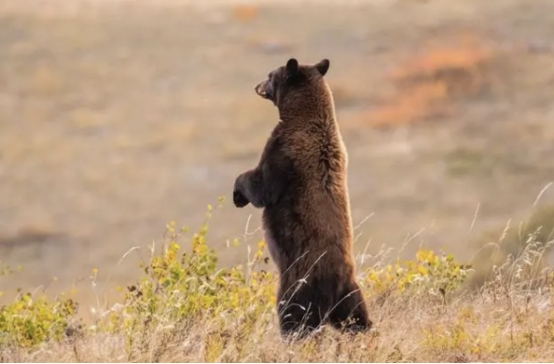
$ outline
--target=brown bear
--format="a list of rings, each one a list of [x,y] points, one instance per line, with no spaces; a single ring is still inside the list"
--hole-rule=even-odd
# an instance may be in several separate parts
[[[279,271],[278,307],[279,321],[282,336],[303,337],[328,322],[337,329],[355,332],[369,330],[372,326],[363,296],[355,279],[355,265],[352,252],[353,231],[347,185],[347,154],[336,120],[333,97],[324,77],[331,63],[326,58],[314,65],[299,65],[296,59],[292,58],[284,65],[269,73],[268,78],[254,87],[256,92],[262,98],[272,101],[278,109],[280,120],[267,142],[257,167],[242,174],[235,181],[233,196],[235,206],[244,207],[249,203],[258,208],[263,208],[262,218],[265,237],[271,256]]]

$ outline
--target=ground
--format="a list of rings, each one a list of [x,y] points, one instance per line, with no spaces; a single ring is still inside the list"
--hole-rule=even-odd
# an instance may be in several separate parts
[[[148,1],[33,1],[11,0],[0,3],[0,252],[3,264],[24,265],[17,280],[0,280],[8,300],[13,289],[49,285],[54,292],[76,285],[85,303],[95,298],[87,279],[92,268],[100,268],[99,290],[107,296],[116,285],[126,285],[139,275],[136,250],[122,258],[134,246],[145,248],[160,237],[170,220],[198,229],[207,204],[217,204],[219,195],[227,198],[210,221],[210,245],[223,249],[237,237],[254,244],[260,237],[260,212],[251,207],[236,210],[229,199],[235,176],[254,165],[278,116],[272,105],[254,94],[254,85],[291,56],[306,64],[329,58],[332,63],[327,78],[335,96],[337,115],[349,154],[349,187],[354,222],[357,227],[356,252],[375,253],[384,247],[412,254],[420,245],[453,253],[459,260],[470,260],[478,249],[472,242],[484,231],[529,216],[541,191],[554,179],[554,38],[554,1],[542,0],[490,0],[368,1],[336,3],[327,0],[318,3],[255,1],[186,2],[174,0]],[[246,245],[228,251],[221,264],[235,263],[247,258]],[[544,191],[536,205],[554,205],[554,188]]]

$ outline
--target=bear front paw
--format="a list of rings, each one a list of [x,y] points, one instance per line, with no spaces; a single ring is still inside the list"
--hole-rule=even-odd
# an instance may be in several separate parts
[[[233,201],[235,206],[239,208],[241,208],[247,205],[248,205],[249,201],[248,200],[239,190],[235,190],[233,193]]]

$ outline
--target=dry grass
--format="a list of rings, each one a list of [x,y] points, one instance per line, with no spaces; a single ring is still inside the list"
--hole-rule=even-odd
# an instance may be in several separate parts
[[[124,362],[128,361],[149,362],[339,362],[494,362],[502,361],[521,362],[548,362],[554,354],[552,344],[554,333],[554,321],[549,308],[551,297],[545,296],[530,297],[526,293],[518,294],[513,293],[500,299],[485,295],[473,303],[451,305],[446,313],[437,308],[431,309],[428,301],[416,299],[400,302],[386,302],[391,306],[380,318],[378,335],[363,335],[355,338],[345,337],[333,332],[324,332],[320,338],[299,344],[288,345],[279,341],[278,332],[274,326],[253,331],[247,335],[234,331],[232,324],[222,327],[218,321],[207,321],[192,327],[174,332],[169,336],[163,334],[164,330],[154,330],[147,339],[150,347],[147,352],[135,354],[130,358],[122,338],[104,334],[92,335],[77,339],[72,343],[49,345],[35,353],[13,352],[4,352],[4,361],[31,362]]]
[[[540,210],[517,232],[504,231],[496,245],[510,247],[499,260],[495,250],[489,258],[482,255],[470,263],[480,265],[468,270],[467,264],[460,265],[454,257],[420,250],[416,260],[389,259],[396,253],[388,247],[375,254],[356,255],[360,284],[366,298],[374,327],[369,333],[350,336],[326,327],[304,341],[283,341],[280,337],[275,308],[276,275],[259,272],[270,271],[265,243],[259,242],[257,251],[249,250],[246,267],[237,266],[228,270],[218,268],[214,259],[218,255],[207,241],[208,219],[200,231],[192,235],[192,249],[180,250],[188,231],[175,229],[175,222],[169,223],[162,243],[152,243],[149,259],[139,251],[130,250],[126,255],[138,253],[143,264],[143,277],[134,285],[129,286],[126,298],[116,303],[106,304],[97,290],[98,272],[95,268],[90,277],[97,304],[79,308],[93,313],[89,320],[71,318],[61,341],[50,340],[33,347],[20,334],[20,329],[7,329],[3,343],[20,342],[24,344],[1,347],[0,361],[8,362],[325,362],[548,362],[554,354],[554,270],[543,263],[554,243],[552,209]],[[44,306],[32,320],[51,317],[48,306]],[[25,312],[13,305],[7,312],[17,316]],[[480,280],[480,286],[476,287],[468,274]],[[481,261],[488,259],[497,265],[489,267]],[[212,206],[205,218],[212,218]],[[489,268],[486,275],[481,274],[483,267]],[[390,260],[396,260],[399,265],[389,265]]]
[[[46,344],[34,351],[15,348],[4,350],[0,356],[1,361],[18,362],[213,362],[505,362],[549,362],[554,354],[553,277],[551,273],[540,272],[542,279],[534,282],[533,288],[513,274],[520,268],[521,261],[499,272],[495,279],[476,293],[457,296],[446,303],[442,297],[424,293],[413,295],[393,293],[386,295],[369,295],[368,304],[376,328],[365,335],[347,336],[327,328],[305,341],[287,343],[280,340],[274,311],[263,312],[256,321],[238,331],[239,322],[219,317],[205,317],[197,321],[179,325],[168,324],[134,330],[133,339],[143,344],[130,350],[128,336],[102,333],[84,333],[70,337],[66,342]]]

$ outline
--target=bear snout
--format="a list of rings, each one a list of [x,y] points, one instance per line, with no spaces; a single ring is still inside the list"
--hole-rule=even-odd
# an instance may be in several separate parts
[[[255,86],[255,92],[260,96],[264,98],[268,98],[270,97],[268,87],[268,81],[266,80],[261,82]]]

